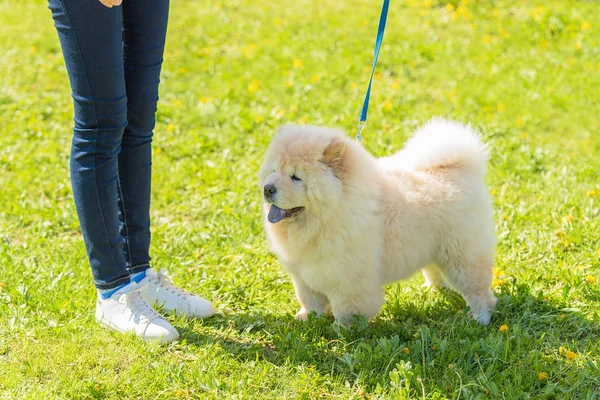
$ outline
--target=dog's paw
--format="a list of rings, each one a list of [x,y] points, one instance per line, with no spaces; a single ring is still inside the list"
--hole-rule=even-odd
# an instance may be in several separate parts
[[[472,314],[473,318],[479,323],[485,326],[489,325],[491,321],[491,317],[492,317],[490,312],[486,310],[482,310],[480,311]]]
[[[295,319],[303,321],[307,321],[306,320],[308,316],[308,313],[304,307],[303,307],[296,313],[295,318]]]
[[[424,291],[433,292],[431,293],[438,291],[438,287],[432,283],[426,282],[421,285],[421,289]]]

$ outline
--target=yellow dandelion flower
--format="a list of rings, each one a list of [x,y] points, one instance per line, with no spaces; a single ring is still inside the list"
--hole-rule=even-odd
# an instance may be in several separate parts
[[[498,331],[503,332],[507,332],[509,330],[509,326],[505,324],[501,325],[498,329]]]
[[[462,17],[467,20],[471,20],[472,19],[472,15],[470,11],[467,7],[461,5],[457,11],[459,11],[459,17]]]
[[[592,275],[587,275],[585,279],[587,283],[592,284],[596,283],[595,282],[595,277]]]
[[[574,48],[577,49],[581,49],[582,45],[580,41],[579,40],[574,43]]]
[[[255,120],[256,123],[258,124],[264,121],[264,117],[262,116],[257,116]]]
[[[391,87],[392,89],[397,90],[400,88],[400,85],[398,81],[394,81],[393,83],[392,81]]]
[[[563,219],[564,222],[568,223],[572,223],[573,221],[573,216],[569,214],[570,215],[566,215]]]
[[[320,81],[321,77],[317,74],[315,74],[314,76],[313,74],[312,81],[312,82],[316,82],[315,83]]]
[[[492,285],[494,287],[499,287],[504,285],[504,281],[500,279],[495,277],[493,280]]]
[[[241,52],[247,58],[253,58],[256,52],[256,48],[257,48],[256,44],[248,44],[243,48]]]
[[[205,96],[202,96],[199,100],[201,104],[206,104],[210,102],[210,98]]]
[[[30,49],[30,53],[32,53],[32,54],[37,52],[37,50],[36,46],[31,46]]]
[[[386,111],[390,111],[393,107],[393,105],[391,101],[387,100],[384,102],[383,109]]]
[[[299,120],[300,123],[302,124],[306,124],[306,123],[308,119],[305,115],[303,118],[302,116]]]
[[[411,353],[410,352],[409,348],[407,347],[404,348],[404,353],[407,354]]]
[[[167,131],[169,132],[173,132],[175,129],[175,125],[173,124],[168,124],[166,127]]]
[[[524,125],[525,122],[523,118],[521,117],[522,118],[518,118],[517,123],[518,126],[520,126]]]
[[[445,6],[445,10],[448,12],[450,12],[454,11],[455,7],[454,5],[449,3]]]
[[[491,195],[495,196],[496,194],[497,196],[497,192],[496,189],[494,189],[491,191]]]
[[[543,382],[547,380],[548,379],[548,375],[547,373],[542,371],[538,373],[538,378],[540,382]]]
[[[497,111],[500,112],[504,112],[506,109],[506,107],[504,103],[499,103],[497,106]]]
[[[526,132],[522,132],[521,134],[521,138],[524,139],[527,137],[527,133]]]
[[[358,83],[354,82],[351,83],[351,88],[353,89],[357,89],[359,87]]]
[[[256,80],[252,80],[248,86],[248,88],[247,88],[250,93],[254,93],[259,90],[260,85],[260,81]]]
[[[591,23],[589,21],[585,21],[581,23],[581,30],[586,31],[590,29],[591,27]]]
[[[273,20],[273,24],[276,26],[281,26],[282,24],[282,20],[280,18],[276,18]]]
[[[587,192],[586,195],[588,197],[594,197],[596,194],[595,190],[591,190]]]
[[[485,44],[487,44],[491,43],[491,38],[488,34],[484,35],[483,39],[482,39]]]
[[[503,219],[506,221],[510,220],[509,219],[509,216],[508,215],[504,215]]]
[[[180,108],[183,104],[181,100],[177,99],[176,101],[175,99],[174,105],[176,108]]]
[[[292,81],[288,80],[287,82],[286,80],[286,86],[288,87],[292,87],[293,85]]]
[[[157,147],[154,152],[155,155],[159,155],[162,151],[163,150],[159,147]]]
[[[292,64],[293,64],[294,69],[295,68],[301,68],[302,66],[302,60],[298,59],[294,59]]]
[[[599,258],[600,256],[600,249],[598,249],[597,254]]]
[[[101,387],[99,383],[96,383],[94,386],[94,390],[99,391],[100,391]]]
[[[433,7],[433,1],[431,0],[425,0],[424,3],[424,7],[429,8]]]
[[[541,6],[537,6],[530,14],[535,20],[540,20],[545,12],[545,7]]]
[[[500,268],[493,268],[493,274],[496,278],[500,278],[504,273]]]
[[[571,351],[566,351],[565,353],[565,357],[570,361],[574,361],[578,356],[575,352]]]
[[[180,67],[178,71],[179,74],[184,74],[186,72],[186,68],[182,67]]]

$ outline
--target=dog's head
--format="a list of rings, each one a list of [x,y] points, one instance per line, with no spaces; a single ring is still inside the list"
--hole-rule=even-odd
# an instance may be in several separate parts
[[[331,129],[306,126],[288,126],[279,129],[278,133],[272,140],[259,174],[259,181],[265,203],[265,212],[270,223],[291,222],[313,215],[322,216],[324,212],[335,212],[334,208],[342,196],[345,170],[344,156],[346,151],[347,140],[341,132]]]

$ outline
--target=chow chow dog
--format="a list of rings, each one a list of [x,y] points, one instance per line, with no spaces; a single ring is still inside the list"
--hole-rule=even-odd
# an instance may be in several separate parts
[[[280,128],[272,140],[259,173],[260,188],[263,194],[265,223],[268,237],[285,270],[291,277],[301,308],[296,317],[303,320],[313,311],[318,315],[331,311],[339,323],[350,324],[354,315],[373,318],[384,304],[384,285],[407,278],[421,270],[429,287],[451,287],[463,296],[474,319],[485,325],[489,324],[496,300],[491,290],[496,240],[491,202],[484,180],[488,153],[479,136],[471,127],[441,119],[433,119],[414,133],[402,150],[388,157],[376,159],[360,145],[337,130],[310,126],[288,126]]]

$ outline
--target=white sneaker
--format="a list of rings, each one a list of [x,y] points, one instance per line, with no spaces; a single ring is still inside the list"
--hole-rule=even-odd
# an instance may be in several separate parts
[[[173,285],[172,282],[165,269],[161,269],[158,274],[154,269],[150,268],[145,271],[147,275],[140,282],[148,287],[147,292],[144,292],[144,297],[149,304],[154,305],[162,306],[165,311],[170,312],[174,312],[180,315],[185,315],[191,317],[203,318],[212,316],[215,312],[213,305],[207,300],[188,292]]]
[[[101,325],[118,331],[123,333],[128,332],[133,332],[139,337],[145,340],[155,340],[161,343],[168,343],[178,339],[179,335],[176,329],[150,306],[143,297],[142,293],[146,291],[146,286],[132,282],[127,285],[115,293],[109,298],[105,300],[98,298],[96,309],[96,319]]]

